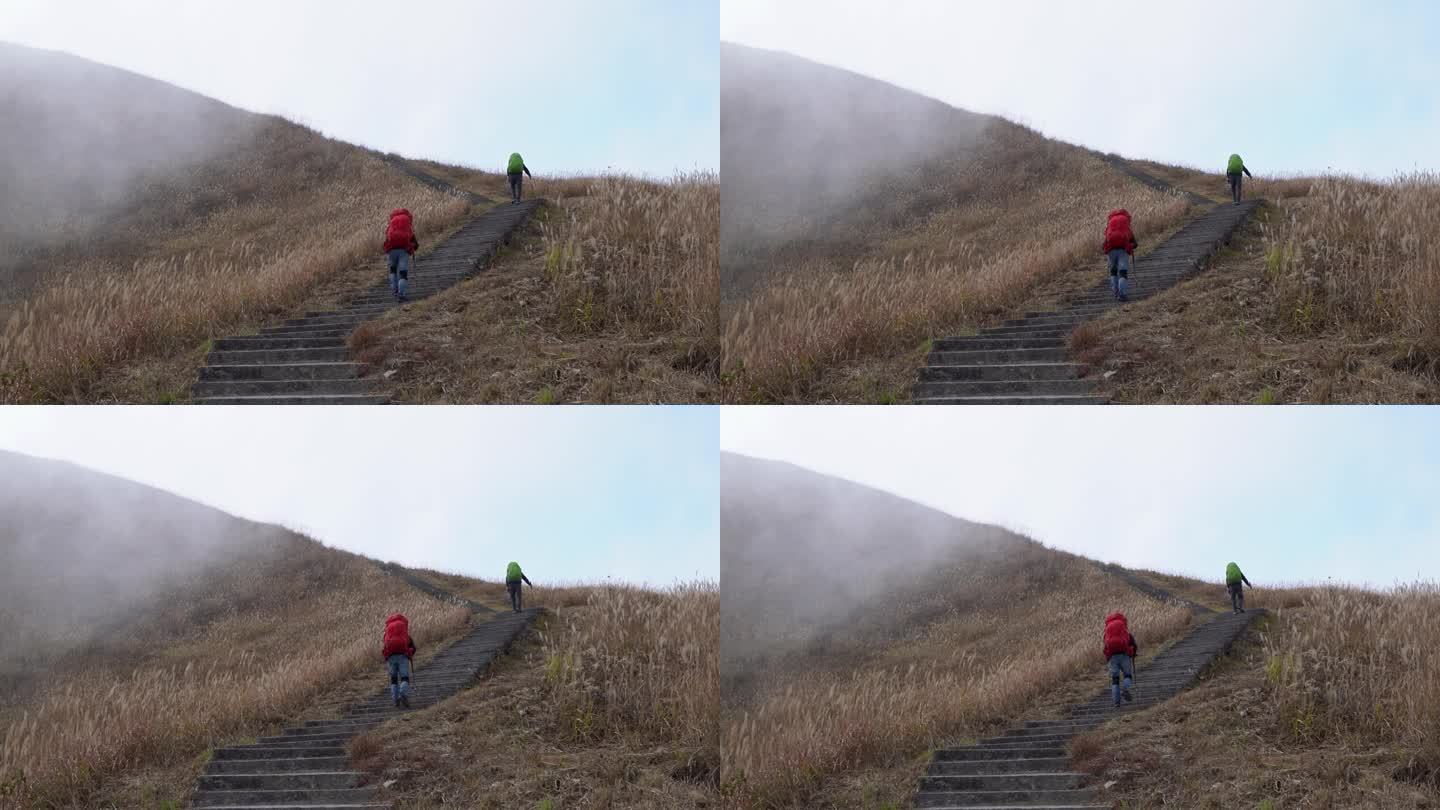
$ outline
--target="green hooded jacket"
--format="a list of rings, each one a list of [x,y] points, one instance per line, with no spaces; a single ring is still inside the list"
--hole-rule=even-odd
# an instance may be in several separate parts
[[[1236,175],[1241,174],[1245,169],[1243,161],[1240,155],[1236,154],[1232,154],[1229,158],[1227,168],[1227,174]]]
[[[1229,562],[1226,568],[1226,585],[1233,585],[1241,582],[1244,578],[1243,574],[1235,562]]]
[[[509,158],[507,170],[508,174],[518,174],[525,170],[524,161],[519,153],[513,153]]]

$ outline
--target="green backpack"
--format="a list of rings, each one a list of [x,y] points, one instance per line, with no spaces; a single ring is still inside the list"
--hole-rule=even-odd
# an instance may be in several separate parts
[[[520,581],[522,577],[522,571],[517,562],[512,561],[508,564],[506,572],[506,582]]]
[[[524,168],[524,163],[520,153],[514,153],[509,157],[507,173],[512,174],[517,174],[523,172]]]
[[[1229,158],[1227,169],[1227,174],[1240,174],[1244,169],[1243,159],[1237,154],[1232,154]]]
[[[1227,585],[1233,585],[1241,582],[1243,577],[1242,573],[1238,566],[1235,562],[1230,562],[1226,568],[1226,581]]]

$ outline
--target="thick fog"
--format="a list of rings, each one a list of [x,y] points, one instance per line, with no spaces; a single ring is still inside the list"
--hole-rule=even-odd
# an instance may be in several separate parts
[[[127,623],[127,611],[212,566],[271,553],[292,535],[278,528],[246,521],[153,488],[65,463],[0,451],[0,628],[0,674],[30,669]]]
[[[722,667],[732,671],[746,662],[805,647],[807,642],[845,629],[884,607],[884,600],[910,599],[906,586],[924,582],[939,568],[977,554],[1027,541],[1001,528],[973,523],[875,489],[785,463],[721,453],[721,487]]]
[[[756,249],[805,235],[808,228],[850,205],[877,184],[892,189],[903,188],[907,176],[923,163],[974,144],[995,119],[966,112],[890,84],[781,53],[728,44],[721,44],[722,286],[744,274],[735,266]]]
[[[151,182],[169,177],[220,152],[244,144],[263,119],[174,86],[69,55],[0,43],[0,109],[5,113],[0,132],[0,243],[8,247],[0,256],[0,282],[7,280],[9,266],[19,259],[15,247],[42,247],[82,235]]]

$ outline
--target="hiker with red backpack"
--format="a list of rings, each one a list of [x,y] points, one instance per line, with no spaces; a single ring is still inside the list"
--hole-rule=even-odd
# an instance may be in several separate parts
[[[1134,660],[1138,653],[1138,648],[1134,636],[1129,632],[1127,620],[1123,613],[1117,611],[1106,617],[1103,638],[1104,645],[1103,652],[1108,664],[1108,669],[1111,681],[1112,700],[1115,707],[1121,706],[1122,697],[1127,702],[1134,700],[1130,690],[1133,684],[1134,670]]]
[[[1131,216],[1127,210],[1120,208],[1111,211],[1108,216],[1102,251],[1107,257],[1109,271],[1111,278],[1112,291],[1118,300],[1122,302],[1128,301],[1127,280],[1134,252],[1138,245],[1131,228]]]
[[[403,614],[395,613],[387,618],[383,637],[382,656],[387,662],[391,686],[392,700],[395,706],[410,707],[408,696],[412,665],[416,647],[408,631],[408,620]]]
[[[412,214],[406,208],[397,208],[391,212],[386,232],[383,250],[387,257],[391,290],[399,302],[407,302],[406,291],[408,273],[413,262],[413,257],[419,246],[415,235]]]

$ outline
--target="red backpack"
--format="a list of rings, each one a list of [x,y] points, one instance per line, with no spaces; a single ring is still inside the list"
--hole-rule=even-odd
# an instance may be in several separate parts
[[[1131,250],[1134,242],[1130,214],[1124,209],[1117,209],[1110,212],[1105,231],[1104,244],[1101,251],[1106,253],[1116,249]]]
[[[382,657],[387,659],[392,655],[400,654],[413,655],[413,644],[408,631],[408,621],[404,614],[393,614],[387,618],[383,639]]]
[[[408,209],[400,208],[392,211],[387,228],[383,251],[387,252],[395,249],[411,250],[415,239],[412,217]]]
[[[1131,644],[1127,621],[1123,613],[1115,612],[1106,617],[1104,633],[1104,657],[1108,660],[1110,656],[1121,653],[1133,656],[1135,651]]]

